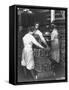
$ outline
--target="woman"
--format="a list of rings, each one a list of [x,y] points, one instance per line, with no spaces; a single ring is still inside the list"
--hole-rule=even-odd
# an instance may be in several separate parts
[[[39,30],[39,23],[35,23],[34,30],[34,34],[39,36],[41,41],[48,47],[47,43],[44,37],[43,36],[42,32]]]
[[[60,55],[59,50],[59,45],[58,32],[54,25],[52,25],[53,27],[51,35],[51,46],[52,50],[51,55],[53,60],[55,60],[58,64],[59,62],[60,58],[59,60]]]
[[[22,53],[22,56],[21,65],[26,67],[26,69],[30,70],[32,74],[33,78],[34,76],[33,72],[35,64],[34,61],[33,50],[32,45],[34,44],[39,47],[41,48],[45,48],[39,44],[36,40],[33,35],[34,33],[34,31],[31,31],[31,28],[29,28],[29,32],[23,36],[25,37],[22,38],[24,46]]]

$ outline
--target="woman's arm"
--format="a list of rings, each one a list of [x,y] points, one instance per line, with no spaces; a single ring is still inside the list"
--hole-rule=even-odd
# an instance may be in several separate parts
[[[39,47],[41,48],[45,48],[38,42],[37,41],[32,35],[32,39],[31,37],[33,44],[34,44]]]

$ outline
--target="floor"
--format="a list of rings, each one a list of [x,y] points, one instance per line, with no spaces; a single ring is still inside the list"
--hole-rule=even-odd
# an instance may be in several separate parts
[[[49,76],[47,76],[48,72],[44,73],[43,72],[41,73],[36,73],[38,74],[37,81],[48,80],[58,80],[66,78],[65,77],[65,70],[64,66],[63,66],[60,64],[55,63],[54,65],[53,74]],[[25,82],[30,81],[34,81],[33,77],[32,76],[32,75],[29,70],[23,69],[25,68],[20,65],[18,72],[18,82]]]

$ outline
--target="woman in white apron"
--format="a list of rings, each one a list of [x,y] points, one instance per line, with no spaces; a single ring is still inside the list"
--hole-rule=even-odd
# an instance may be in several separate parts
[[[43,34],[39,29],[39,23],[35,23],[34,34],[39,36],[41,40],[46,46],[48,48],[49,48],[47,43],[44,37],[43,38]]]
[[[60,59],[59,46],[59,41],[58,36],[58,32],[56,28],[54,28],[51,34],[51,46],[52,50],[51,55],[53,60],[55,60],[58,64],[60,60],[59,57]]]
[[[36,40],[33,35],[34,32],[29,31],[26,35],[22,38],[24,46],[22,53],[22,56],[21,65],[26,67],[28,70],[32,71],[33,70],[35,65],[34,61],[33,50],[32,45],[34,44],[39,47],[41,48],[45,48],[39,44]],[[33,72],[32,73],[33,75]],[[33,76],[34,78],[34,75]]]

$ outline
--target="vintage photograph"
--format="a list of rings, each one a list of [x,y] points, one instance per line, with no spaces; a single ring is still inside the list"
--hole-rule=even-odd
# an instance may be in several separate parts
[[[66,14],[65,10],[58,8],[60,9],[48,9],[30,8],[26,8],[18,7],[17,10],[17,41],[18,39],[17,46],[17,51],[18,49],[17,56],[17,82],[26,82],[37,81],[60,80],[65,80],[65,48],[65,32],[66,24],[65,19],[66,21],[65,12]]]

